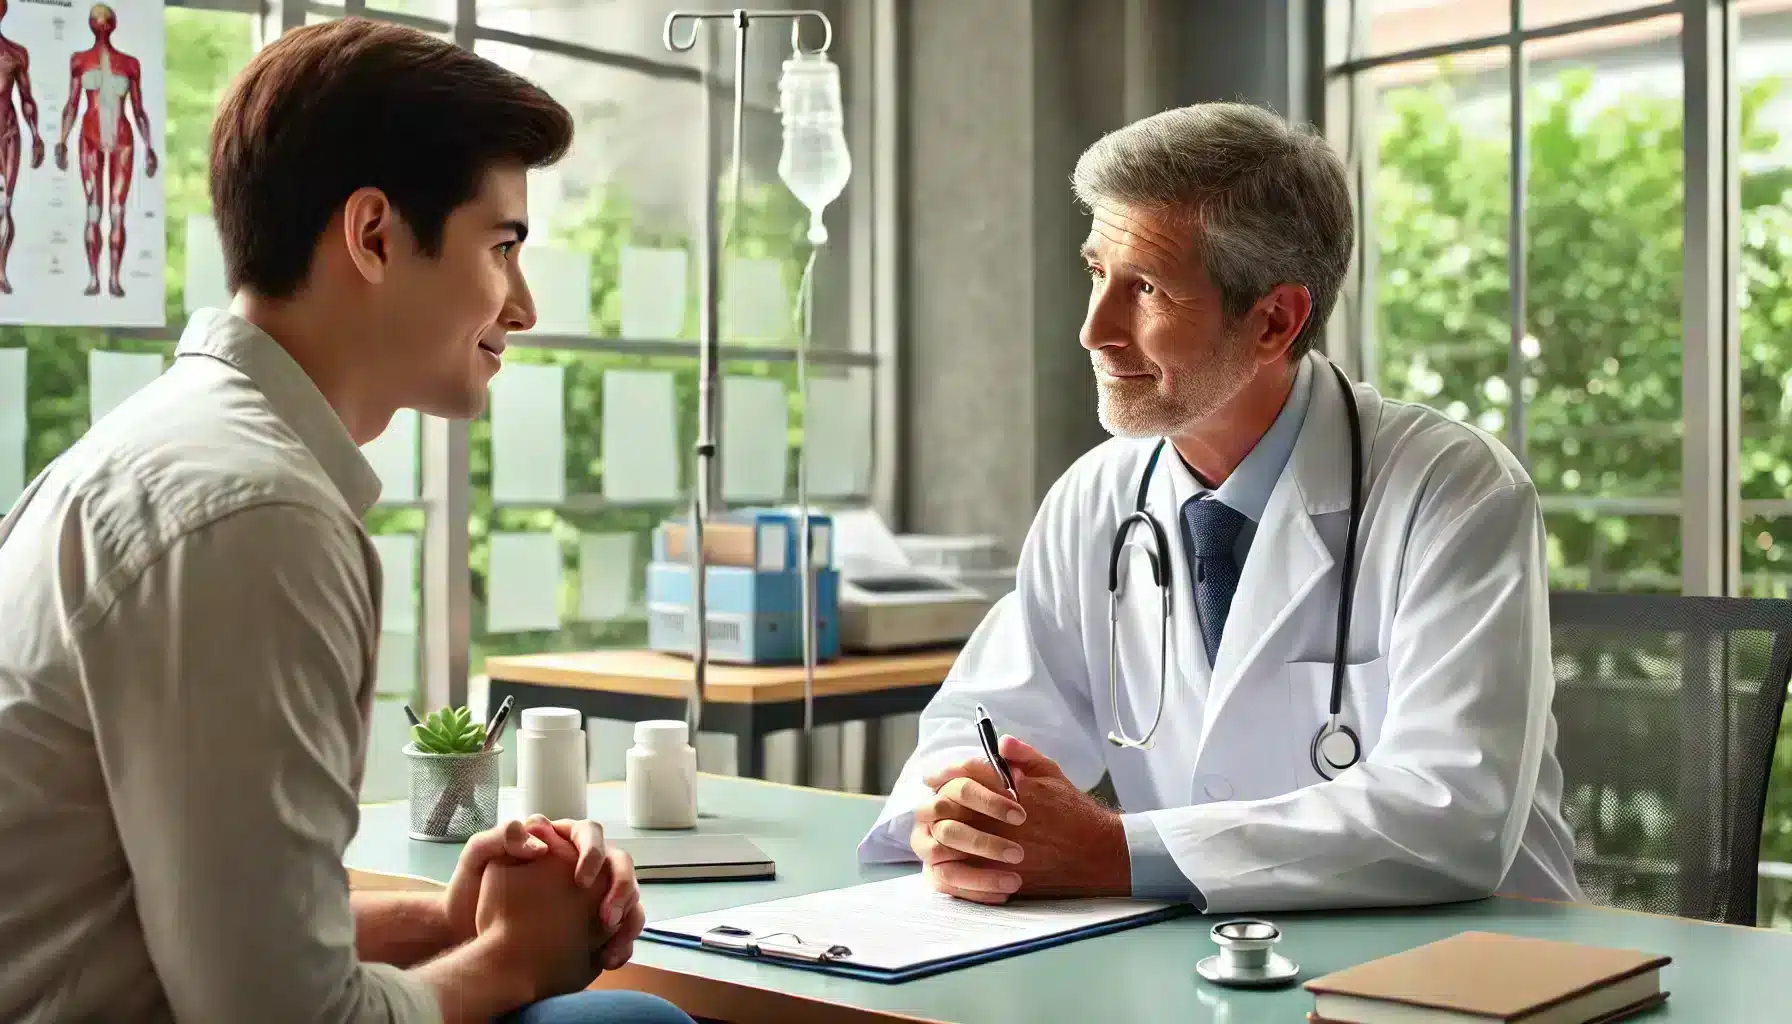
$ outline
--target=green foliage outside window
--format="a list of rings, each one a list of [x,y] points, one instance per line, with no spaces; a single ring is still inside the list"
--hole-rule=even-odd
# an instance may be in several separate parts
[[[1527,329],[1522,378],[1529,466],[1543,495],[1655,499],[1680,494],[1682,473],[1683,105],[1678,99],[1630,94],[1618,105],[1590,101],[1591,72],[1566,71],[1528,96]],[[1509,146],[1504,126],[1482,135],[1463,128],[1462,100],[1444,75],[1436,85],[1387,93],[1372,200],[1376,248],[1375,362],[1384,391],[1448,411],[1505,438],[1510,411]],[[1744,172],[1739,273],[1743,436],[1740,469],[1744,499],[1785,498],[1792,479],[1792,198],[1787,167]],[[1681,539],[1674,515],[1617,516],[1563,509],[1548,514],[1551,588],[1679,592]],[[1762,859],[1792,863],[1792,712],[1782,724],[1762,842]],[[1757,543],[1752,535],[1740,554],[1748,593],[1784,597],[1792,549],[1784,542]],[[1757,167],[1780,143],[1759,116],[1782,83],[1765,80],[1741,90],[1742,167]],[[1763,922],[1792,923],[1792,888],[1763,882]],[[1640,804],[1626,822],[1637,848],[1671,857],[1672,837],[1648,834]],[[1657,722],[1665,742],[1676,723]]]

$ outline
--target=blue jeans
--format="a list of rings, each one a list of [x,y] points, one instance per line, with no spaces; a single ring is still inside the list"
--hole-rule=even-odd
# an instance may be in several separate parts
[[[503,1024],[693,1024],[692,1018],[672,1004],[656,996],[629,990],[600,990],[579,992],[545,999],[518,1010],[503,1018]]]

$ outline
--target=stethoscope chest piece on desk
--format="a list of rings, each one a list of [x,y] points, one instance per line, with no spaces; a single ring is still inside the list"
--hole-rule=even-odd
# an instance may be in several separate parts
[[[1252,919],[1236,919],[1216,924],[1209,934],[1221,950],[1218,954],[1201,959],[1196,966],[1197,973],[1210,982],[1233,987],[1264,987],[1282,984],[1295,978],[1299,972],[1299,965],[1276,953],[1273,947],[1282,938],[1279,928],[1267,921]]]

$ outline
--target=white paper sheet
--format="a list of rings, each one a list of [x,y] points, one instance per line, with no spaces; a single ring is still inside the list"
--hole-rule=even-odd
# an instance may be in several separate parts
[[[494,533],[489,536],[489,563],[486,592],[486,631],[490,634],[542,630],[557,630],[561,626],[558,599],[561,576],[560,548],[553,534],[545,532]]]
[[[721,455],[724,499],[731,502],[777,502],[784,496],[789,458],[788,429],[788,403],[783,382],[770,378],[729,376],[722,380],[722,412]]]
[[[11,3],[4,20],[3,36],[28,54],[30,85],[46,150],[41,166],[31,167],[32,139],[13,103],[16,77],[8,73],[4,104],[15,175],[9,198],[14,232],[4,271],[11,293],[0,294],[0,324],[165,327],[168,229],[165,196],[171,174],[190,187],[194,179],[170,157],[166,95],[168,57],[189,62],[189,54],[168,54],[164,0],[113,0],[114,19],[103,45],[88,21],[94,2],[65,3]],[[109,122],[126,126],[133,143],[123,151],[127,159],[83,158],[82,132]],[[90,203],[98,206],[97,245],[89,254],[87,242]],[[53,149],[67,135],[66,169],[57,166]],[[64,117],[83,126],[71,132],[57,131]],[[148,174],[151,151],[160,163],[154,175]],[[176,138],[181,147],[198,143]]]
[[[606,534],[583,534],[580,539],[579,562],[580,596],[578,617],[585,621],[608,621],[623,617],[631,610],[635,588],[635,556],[636,536],[630,533],[610,533]]]
[[[401,409],[396,412],[386,430],[375,440],[362,447],[362,452],[374,469],[382,484],[380,503],[415,501],[418,496],[418,450],[420,417],[415,410]]]
[[[606,500],[617,503],[665,503],[678,499],[681,461],[677,445],[676,393],[672,374],[654,371],[608,370],[603,377],[603,490]]]
[[[697,937],[718,926],[742,928],[771,942],[792,941],[787,933],[800,937],[806,946],[844,945],[852,952],[838,961],[857,966],[894,970],[944,960],[1150,914],[1171,904],[1119,898],[1034,901],[988,906],[936,893],[918,873],[881,881],[650,923],[648,930]]]
[[[687,302],[688,258],[685,250],[648,248],[628,246],[621,251],[619,280],[621,311],[621,329],[624,337],[633,340],[659,340],[676,339],[682,336]]]
[[[725,262],[721,284],[724,301],[724,335],[726,340],[749,342],[784,341],[793,337],[793,297],[783,280],[783,264],[777,260],[734,257]]]
[[[190,215],[185,222],[185,262],[184,309],[189,314],[200,308],[228,308],[232,299],[227,287],[225,263],[215,221],[210,215]]]
[[[135,353],[89,350],[90,424],[98,422],[101,418],[159,376],[163,370],[163,357],[155,353]]]
[[[557,365],[513,363],[503,368],[490,383],[492,434],[492,487],[494,500],[500,503],[556,505],[565,499],[565,438],[564,425],[565,367]]]
[[[805,434],[810,494],[818,499],[866,495],[870,489],[870,468],[872,456],[870,374],[856,372],[845,378],[810,377],[808,388],[808,405]]]
[[[418,573],[419,539],[415,534],[402,533],[376,535],[371,538],[382,568],[382,632],[412,634],[417,633]]]
[[[536,334],[584,336],[591,332],[591,259],[588,253],[530,243],[520,249],[521,268],[536,305],[537,323],[528,333]]]
[[[0,349],[0,516],[4,515],[21,494],[25,484],[25,448],[27,423],[26,348],[17,347]]]

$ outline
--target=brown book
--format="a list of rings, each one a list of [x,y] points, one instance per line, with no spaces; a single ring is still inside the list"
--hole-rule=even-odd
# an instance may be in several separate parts
[[[1661,1003],[1668,995],[1660,989],[1659,969],[1671,961],[1667,956],[1558,941],[1471,931],[1311,980],[1304,987],[1315,994],[1314,1010],[1307,1019],[1314,1024],[1487,1024],[1491,1022],[1521,1022],[1525,1024],[1609,1024]]]

